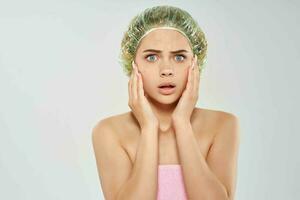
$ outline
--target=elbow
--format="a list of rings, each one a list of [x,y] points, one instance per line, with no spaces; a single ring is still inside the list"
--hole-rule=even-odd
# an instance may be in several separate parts
[[[233,198],[227,190],[224,191],[223,189],[224,192],[215,192],[215,195],[212,195],[215,197],[212,199],[219,200],[234,200]],[[210,199],[211,199],[211,195],[210,197],[207,198]]]
[[[233,200],[233,199],[229,192],[226,190],[225,195],[226,196],[222,199],[227,200]]]
[[[231,195],[227,192],[226,191],[225,197],[224,197],[221,199],[228,200],[234,200],[233,196]]]
[[[226,190],[226,200],[234,200],[235,199],[234,196],[234,192],[229,192],[231,191]]]
[[[115,196],[114,200],[120,200],[125,199],[127,198],[121,197],[120,193],[122,193],[120,191],[118,192],[117,193]]]

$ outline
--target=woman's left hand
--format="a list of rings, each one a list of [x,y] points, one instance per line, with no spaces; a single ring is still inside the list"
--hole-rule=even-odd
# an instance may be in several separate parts
[[[189,68],[187,84],[185,89],[175,109],[172,114],[172,118],[173,120],[177,120],[185,122],[190,122],[190,118],[198,99],[198,92],[199,86],[200,74],[197,62],[197,55],[195,55],[193,59],[192,64]]]

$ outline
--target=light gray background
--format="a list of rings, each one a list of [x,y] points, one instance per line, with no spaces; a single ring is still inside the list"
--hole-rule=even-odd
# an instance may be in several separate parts
[[[232,1],[227,0],[191,1],[90,1],[79,0],[17,1],[11,0],[0,3],[0,148],[0,199],[25,200],[76,200],[89,199],[94,200],[103,198],[98,177],[91,141],[91,129],[102,118],[129,111],[127,88],[127,79],[117,60],[122,36],[131,18],[139,12],[148,7],[165,4],[181,7],[189,12],[199,23],[206,35],[208,42],[208,61],[206,69],[202,76],[198,106],[233,113],[239,117],[242,135],[239,157],[236,200],[265,200],[300,199],[299,182],[299,106],[299,62],[300,42],[299,15],[300,1],[266,1]]]

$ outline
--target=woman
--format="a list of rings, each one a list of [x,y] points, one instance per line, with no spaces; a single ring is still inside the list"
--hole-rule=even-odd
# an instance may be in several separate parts
[[[104,197],[108,200],[131,199],[141,200],[154,199],[186,199],[199,200],[203,199],[216,200],[234,199],[236,184],[236,179],[239,139],[238,118],[231,113],[195,107],[198,97],[198,91],[201,72],[205,63],[207,44],[203,33],[192,17],[184,10],[171,6],[156,6],[147,9],[140,14],[133,18],[122,41],[121,62],[129,78],[128,87],[130,112],[108,117],[98,122],[93,129],[92,137],[99,176]]]

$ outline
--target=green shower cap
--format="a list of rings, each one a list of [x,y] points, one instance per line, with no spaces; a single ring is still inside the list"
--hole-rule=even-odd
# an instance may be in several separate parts
[[[198,67],[201,72],[204,68],[206,63],[207,53],[207,42],[204,34],[198,24],[191,16],[188,12],[177,7],[164,5],[165,6],[157,6],[145,9],[145,10],[134,17],[130,22],[128,29],[124,34],[121,44],[121,51],[119,55],[119,62],[127,76],[130,76],[132,69],[132,61],[134,60],[137,49],[142,38],[151,31],[157,28],[165,28],[169,27],[177,30],[183,34],[188,40],[194,55],[197,55],[198,61]]]

